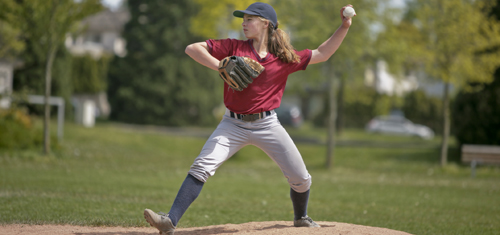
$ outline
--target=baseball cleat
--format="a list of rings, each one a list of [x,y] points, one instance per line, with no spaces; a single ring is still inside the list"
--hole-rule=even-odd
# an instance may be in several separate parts
[[[310,217],[306,215],[306,216],[298,220],[294,220],[294,226],[297,227],[320,227],[320,225],[319,225],[313,221]]]
[[[145,209],[144,212],[144,217],[149,224],[153,227],[157,228],[160,232],[160,234],[170,235],[174,235],[175,227],[172,222],[168,215],[162,212],[156,213],[149,209]]]

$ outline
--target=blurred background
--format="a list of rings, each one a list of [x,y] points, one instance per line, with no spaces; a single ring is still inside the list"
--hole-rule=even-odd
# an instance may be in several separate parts
[[[245,8],[254,1],[165,0],[161,1],[115,0],[73,0],[28,1],[2,0],[0,18],[0,82],[1,136],[0,147],[13,148],[41,142],[40,137],[26,138],[32,119],[46,119],[44,129],[50,129],[50,119],[55,125],[57,137],[48,137],[48,131],[44,131],[44,148],[49,153],[51,144],[64,138],[64,122],[72,122],[91,128],[98,122],[106,122],[176,127],[196,126],[215,127],[223,114],[222,83],[217,74],[192,60],[183,51],[188,44],[212,38],[244,38],[241,29],[241,20],[232,16],[232,11]],[[281,107],[277,110],[282,123],[289,128],[315,127],[328,129],[340,137],[345,128],[363,129],[369,132],[408,135],[431,139],[437,136],[443,138],[442,146],[448,146],[448,138],[455,138],[459,144],[500,144],[500,51],[499,1],[427,0],[394,0],[308,1],[292,0],[288,1],[266,1],[276,8],[281,28],[290,34],[292,43],[297,50],[315,49],[337,29],[341,22],[339,11],[346,4],[353,4],[357,14],[341,47],[328,62],[311,66],[290,76]],[[19,134],[6,134],[7,126],[19,127]],[[441,154],[447,154],[445,147]]]
[[[91,226],[147,227],[142,214],[144,208],[167,212],[193,160],[224,114],[223,83],[217,73],[195,62],[184,52],[187,45],[213,38],[243,38],[240,19],[232,16],[233,10],[244,9],[255,1],[241,0],[0,0],[0,224],[65,224]],[[316,221],[333,221],[394,229],[416,234],[497,234],[500,229],[500,41],[500,0],[272,0],[267,2],[276,8],[281,29],[287,31],[296,50],[315,49],[332,35],[341,24],[340,8],[352,3],[357,13],[342,45],[327,62],[313,65],[289,76],[281,107],[275,111],[301,153],[314,182],[308,210]],[[254,221],[287,221],[293,218],[288,185],[279,168],[258,148],[249,145],[237,153],[221,167],[183,218],[181,228]]]

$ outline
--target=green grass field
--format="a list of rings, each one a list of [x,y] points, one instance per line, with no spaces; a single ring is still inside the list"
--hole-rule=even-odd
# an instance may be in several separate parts
[[[71,124],[66,125],[64,140],[51,156],[45,157],[35,150],[0,152],[0,224],[66,224],[96,226],[147,226],[142,214],[144,208],[167,212],[192,162],[198,154],[211,130],[202,129],[203,136],[199,137],[184,134],[178,130],[169,132],[153,131],[140,131],[108,123],[100,123],[94,128],[85,128]],[[471,178],[470,167],[452,162],[444,168],[439,166],[439,139],[428,141],[407,137],[372,135],[356,130],[348,130],[339,137],[332,168],[328,170],[324,168],[326,149],[323,144],[327,131],[304,127],[300,130],[290,129],[290,134],[309,141],[296,143],[313,178],[308,214],[317,221],[333,221],[388,228],[416,234],[497,234],[500,230],[500,167],[480,166],[475,178]],[[235,224],[256,221],[292,220],[293,216],[288,184],[277,166],[259,149],[250,146],[243,149],[223,165],[207,183],[198,199],[193,203],[180,222],[179,227],[202,226],[231,223]],[[456,147],[452,144],[449,159],[457,159]]]

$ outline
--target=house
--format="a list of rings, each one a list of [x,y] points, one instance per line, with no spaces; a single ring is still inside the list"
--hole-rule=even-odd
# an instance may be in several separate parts
[[[127,53],[126,48],[126,42],[121,36],[125,25],[130,18],[129,12],[125,9],[120,9],[113,11],[108,9],[86,18],[81,23],[82,32],[75,35],[68,35],[65,41],[66,48],[74,55],[78,55],[89,54],[96,59],[106,54],[116,55],[123,58]],[[75,108],[75,121],[89,127],[94,125],[94,118],[100,116],[107,117],[111,111],[107,98],[106,92],[103,91],[97,94],[74,94],[70,100]]]
[[[419,83],[416,74],[410,74],[406,76],[397,76],[393,74],[389,73],[387,62],[380,60],[376,62],[376,69],[371,69],[369,68],[365,70],[365,85],[372,87],[380,94],[385,94],[391,96],[393,95],[402,96],[406,93],[413,91],[419,88]]]
[[[70,35],[66,38],[65,45],[70,52],[76,55],[89,53],[98,59],[104,53],[114,54],[121,57],[126,56],[126,42],[121,36],[126,22],[130,19],[129,11],[121,9],[116,11],[106,10],[85,18],[81,23],[83,33],[76,35]]]

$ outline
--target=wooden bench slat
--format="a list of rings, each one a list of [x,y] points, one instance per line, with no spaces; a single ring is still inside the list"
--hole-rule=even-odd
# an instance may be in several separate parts
[[[462,152],[471,153],[485,153],[500,154],[500,146],[496,146],[474,145],[464,145],[462,148]]]
[[[500,164],[500,160],[483,159],[479,158],[476,158],[472,159],[464,159],[463,162],[465,163],[469,163],[473,161],[477,161],[483,163],[489,163],[496,164]]]
[[[471,174],[473,178],[475,175],[475,169],[477,164],[500,164],[500,146],[486,145],[462,145],[462,157],[461,155],[462,162],[471,164]]]
[[[471,162],[475,160],[479,160],[483,163],[500,163],[500,146],[478,145],[463,145],[462,148],[462,161],[465,162]]]
[[[475,154],[465,153],[464,152],[463,157],[470,158],[480,158],[495,159],[500,158],[500,153],[499,155],[489,154]]]

